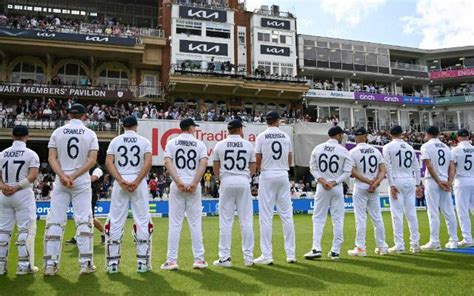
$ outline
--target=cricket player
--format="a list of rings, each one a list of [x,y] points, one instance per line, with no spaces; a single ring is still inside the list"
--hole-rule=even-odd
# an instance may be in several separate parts
[[[266,120],[268,127],[265,131],[259,134],[256,139],[256,162],[257,168],[261,173],[259,179],[258,197],[260,230],[260,246],[262,255],[254,260],[254,264],[269,265],[273,264],[272,249],[272,224],[275,205],[283,225],[284,243],[288,263],[296,263],[295,250],[295,235],[293,217],[293,209],[290,194],[290,184],[288,175],[288,171],[291,165],[293,156],[293,147],[289,135],[279,129],[280,121],[280,115],[275,111],[271,111],[266,114]]]
[[[97,204],[99,196],[99,191],[101,180],[103,175],[103,171],[98,164],[91,169],[89,171],[91,182],[92,198],[91,207],[93,219],[94,228],[100,232],[101,236],[101,244],[105,244],[105,231],[104,227],[101,223],[95,216],[95,208]],[[70,240],[66,241],[66,244],[76,244],[77,242],[74,236]]]
[[[387,170],[387,177],[390,188],[389,187],[390,206],[392,218],[395,245],[387,250],[392,254],[405,252],[405,248],[403,236],[403,213],[405,213],[407,219],[410,232],[410,252],[415,253],[420,252],[419,241],[418,221],[416,216],[415,199],[417,194],[420,194],[420,179],[421,179],[419,163],[413,148],[402,139],[402,128],[396,124],[390,130],[392,141],[383,147],[383,153]]]
[[[250,185],[251,175],[255,173],[256,163],[254,148],[250,142],[244,139],[243,126],[241,120],[236,119],[229,122],[228,127],[229,134],[227,138],[216,145],[214,149],[213,165],[214,173],[220,177],[221,184],[219,198],[219,222],[220,228],[219,251],[219,259],[214,262],[214,266],[231,267],[231,251],[232,229],[235,211],[236,209],[239,216],[242,235],[242,249],[244,256],[244,266],[253,266],[254,231],[253,233],[253,206]]]
[[[385,255],[388,251],[388,246],[385,240],[385,229],[381,211],[379,193],[378,187],[385,177],[386,171],[384,158],[379,150],[367,143],[367,132],[365,128],[361,127],[355,131],[355,139],[357,146],[350,151],[353,162],[352,174],[355,179],[353,194],[354,215],[356,224],[356,232],[355,249],[347,251],[349,256],[367,256],[366,247],[366,219],[368,213],[373,223],[376,245],[375,254]]]
[[[321,258],[322,254],[321,241],[324,227],[327,219],[328,209],[330,210],[333,224],[333,239],[331,251],[327,254],[329,258],[336,260],[340,258],[340,251],[343,241],[343,227],[345,210],[344,201],[343,182],[350,177],[352,171],[353,163],[351,156],[346,148],[341,145],[344,136],[344,132],[341,127],[336,126],[329,129],[328,134],[330,139],[326,142],[316,146],[312,152],[309,165],[312,174],[318,182],[316,190],[315,201],[313,216],[313,241],[312,250],[305,254],[305,259],[311,260]]]
[[[91,180],[88,172],[96,163],[99,146],[96,134],[84,125],[84,121],[87,117],[85,107],[80,104],[73,104],[69,110],[70,122],[54,131],[48,143],[49,153],[48,161],[56,176],[51,198],[50,211],[47,217],[44,241],[44,262],[45,268],[44,275],[49,276],[57,275],[60,260],[62,240],[65,226],[67,221],[67,212],[70,202],[72,202],[76,227],[76,238],[79,251],[80,274],[93,273],[96,269],[93,263],[93,230],[91,204],[92,195],[91,188]]]
[[[448,230],[449,240],[445,247],[449,249],[453,249],[457,248],[458,241],[457,232],[457,224],[451,191],[451,184],[449,174],[449,168],[452,161],[452,156],[449,147],[443,143],[438,138],[439,130],[436,126],[431,126],[426,129],[425,138],[426,143],[421,146],[421,159],[424,163],[426,167],[426,171],[424,183],[426,200],[430,227],[430,238],[429,242],[421,246],[421,250],[427,250],[440,251],[441,249],[439,238],[440,219],[439,215],[440,209],[445,218]]]
[[[451,172],[450,177],[454,176],[454,191],[457,213],[463,238],[463,240],[458,243],[458,246],[465,247],[474,246],[474,243],[472,239],[471,224],[469,209],[474,207],[474,169],[473,165],[474,159],[474,148],[471,144],[469,139],[470,135],[469,131],[465,129],[461,129],[457,132],[457,136],[459,143],[452,151],[452,161],[450,169]]]
[[[15,223],[17,224],[18,235],[16,244],[18,249],[18,260],[17,275],[24,275],[39,271],[34,264],[36,225],[36,204],[32,186],[38,175],[40,163],[38,155],[34,151],[27,148],[26,143],[28,139],[28,130],[25,126],[17,125],[12,129],[13,142],[12,146],[1,152],[0,157],[0,229],[0,275],[6,274],[8,265],[8,259],[9,245]]]
[[[186,215],[189,224],[191,235],[194,259],[193,268],[198,269],[206,268],[208,265],[204,258],[204,250],[202,234],[202,209],[201,194],[202,196],[200,181],[207,167],[208,157],[207,149],[203,142],[195,138],[196,127],[198,126],[191,118],[180,121],[181,134],[167,143],[165,151],[165,166],[173,181],[170,186],[169,205],[169,219],[168,250],[166,263],[162,264],[161,269],[168,270],[173,270],[178,269],[177,260],[182,223]]]
[[[134,221],[132,232],[135,243],[137,258],[137,272],[142,273],[151,270],[151,255],[153,226],[149,212],[148,187],[145,178],[148,174],[152,166],[151,143],[145,138],[137,134],[138,120],[133,116],[128,116],[122,120],[124,133],[111,141],[107,150],[106,166],[111,175],[115,179],[112,190],[110,214],[105,225],[106,241],[105,251],[106,255],[106,273],[118,273],[121,256],[120,251],[124,225],[128,214],[128,208],[130,203]]]

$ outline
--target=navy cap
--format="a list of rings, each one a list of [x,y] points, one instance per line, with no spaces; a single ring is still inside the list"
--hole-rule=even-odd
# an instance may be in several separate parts
[[[242,128],[243,126],[243,124],[241,120],[239,119],[235,119],[233,120],[227,123],[229,124],[227,125],[228,129],[233,129]]]
[[[191,126],[200,126],[196,124],[193,119],[189,118],[187,118],[183,120],[180,123],[180,128],[183,130],[187,129]]]
[[[266,115],[266,120],[269,121],[275,121],[279,119],[280,119],[280,117],[277,111],[269,111]]]
[[[343,134],[344,132],[340,126],[335,126],[331,128],[328,131],[328,135],[331,137],[335,136],[339,134]]]
[[[23,125],[16,125],[12,130],[12,135],[16,137],[23,137],[29,135],[29,132],[27,127]]]
[[[81,104],[76,103],[71,106],[71,108],[67,111],[71,114],[85,114],[86,112],[86,108]]]
[[[457,133],[457,136],[460,137],[466,137],[470,136],[470,132],[466,129],[462,128],[463,129],[459,129]]]
[[[355,135],[358,136],[365,135],[367,134],[367,130],[363,127],[358,128],[355,132]]]
[[[129,128],[129,127],[133,127],[138,125],[138,121],[137,121],[136,117],[131,115],[132,116],[129,116],[125,117],[122,121],[123,126]]]
[[[395,125],[390,128],[390,134],[393,135],[398,135],[403,133],[402,127],[398,125]]]
[[[438,136],[440,132],[438,127],[434,126],[430,126],[426,129],[426,133],[433,136]]]

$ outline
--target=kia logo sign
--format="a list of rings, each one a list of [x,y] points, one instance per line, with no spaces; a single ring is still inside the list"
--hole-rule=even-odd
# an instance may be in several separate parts
[[[261,45],[261,49],[260,53],[262,54],[271,55],[286,56],[290,56],[290,48],[286,47],[275,46]]]
[[[109,40],[109,38],[108,37],[92,36],[86,36],[85,39],[86,41],[101,42],[106,42],[106,44]]]
[[[36,34],[38,35],[36,36],[40,37],[44,37],[49,38],[56,37],[56,34],[54,33],[40,32]]]
[[[279,29],[290,30],[291,28],[290,21],[284,20],[273,19],[265,18],[261,18],[261,26],[263,27]]]
[[[193,19],[208,21],[221,22],[227,22],[227,15],[226,11],[209,9],[183,6],[179,6],[179,14],[180,18]]]
[[[180,47],[179,45],[180,52],[193,53],[203,54],[210,55],[218,55],[227,56],[228,52],[228,45],[226,44],[214,43],[210,42],[194,41],[184,40],[180,40]]]

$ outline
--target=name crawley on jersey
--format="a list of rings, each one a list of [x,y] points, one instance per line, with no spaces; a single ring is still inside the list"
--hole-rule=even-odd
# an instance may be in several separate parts
[[[85,130],[83,129],[76,129],[64,128],[63,130],[63,134],[79,135],[83,135],[85,132]]]

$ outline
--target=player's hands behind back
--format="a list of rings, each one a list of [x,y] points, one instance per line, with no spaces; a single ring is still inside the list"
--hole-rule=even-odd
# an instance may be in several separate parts
[[[2,191],[2,193],[6,196],[10,196],[14,194],[14,193],[18,191],[16,188],[11,186],[5,185],[5,186]]]
[[[64,186],[68,188],[72,188],[74,185],[74,181],[71,177],[67,175],[64,175],[59,177],[60,179],[60,183]]]

